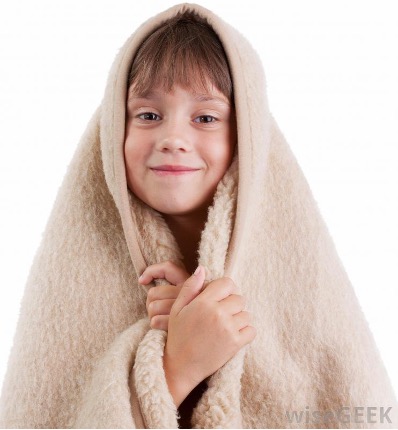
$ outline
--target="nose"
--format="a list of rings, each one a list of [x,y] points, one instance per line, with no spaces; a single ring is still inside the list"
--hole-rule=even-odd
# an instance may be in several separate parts
[[[182,121],[168,121],[170,122],[164,123],[159,133],[158,141],[156,146],[159,151],[166,152],[171,151],[169,152],[180,151],[189,151],[191,147],[191,143],[189,137],[189,132],[184,126]]]

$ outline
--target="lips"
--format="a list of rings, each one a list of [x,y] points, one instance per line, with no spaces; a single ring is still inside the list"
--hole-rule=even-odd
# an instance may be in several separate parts
[[[181,171],[191,171],[200,170],[198,169],[193,167],[180,165],[160,165],[151,168],[152,170],[161,171],[176,171],[174,172]]]
[[[196,172],[202,170],[190,166],[180,165],[161,165],[150,168],[154,174],[158,177],[165,178],[188,178],[195,174]]]

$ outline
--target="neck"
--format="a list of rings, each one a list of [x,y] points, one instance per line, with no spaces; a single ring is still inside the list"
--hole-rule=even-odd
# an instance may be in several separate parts
[[[207,208],[194,214],[184,215],[177,215],[179,216],[163,214],[164,218],[174,236],[182,254],[184,257],[184,264],[188,272],[193,272],[197,266],[197,252],[199,245],[201,234],[207,219]]]

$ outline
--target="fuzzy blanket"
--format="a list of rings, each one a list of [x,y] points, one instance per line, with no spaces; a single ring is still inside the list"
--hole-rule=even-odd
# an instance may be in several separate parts
[[[183,265],[183,258],[174,237],[161,215],[134,196],[127,187],[123,151],[125,116],[126,82],[132,59],[141,42],[164,20],[184,10],[193,10],[206,19],[219,36],[227,55],[233,79],[238,132],[238,148],[232,164],[218,186],[198,248],[198,262],[207,268],[206,283],[223,276],[231,277],[246,300],[246,309],[252,313],[257,335],[255,339],[206,380],[207,389],[192,412],[192,428],[210,428],[393,427],[398,425],[396,399],[368,325],[304,176],[268,108],[264,74],[257,54],[241,34],[209,10],[194,4],[185,3],[175,6],[144,22],[126,42],[116,57],[110,72],[103,100],[91,119],[68,168],[29,274],[0,401],[0,425],[11,428],[178,428],[178,412],[167,386],[162,361],[167,332],[150,328],[145,305],[147,289],[139,285],[138,277],[148,265],[169,260]]]

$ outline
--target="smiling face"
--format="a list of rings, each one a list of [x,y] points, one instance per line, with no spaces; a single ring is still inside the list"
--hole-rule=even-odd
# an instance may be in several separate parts
[[[205,211],[212,202],[216,188],[232,161],[236,139],[235,113],[228,99],[212,85],[206,93],[194,93],[176,84],[169,92],[156,88],[144,96],[135,93],[131,87],[128,95],[124,152],[126,168],[127,182],[130,190],[139,198],[155,210],[168,215],[187,215]],[[173,174],[158,171],[153,168],[161,165],[187,166],[197,170]]]

